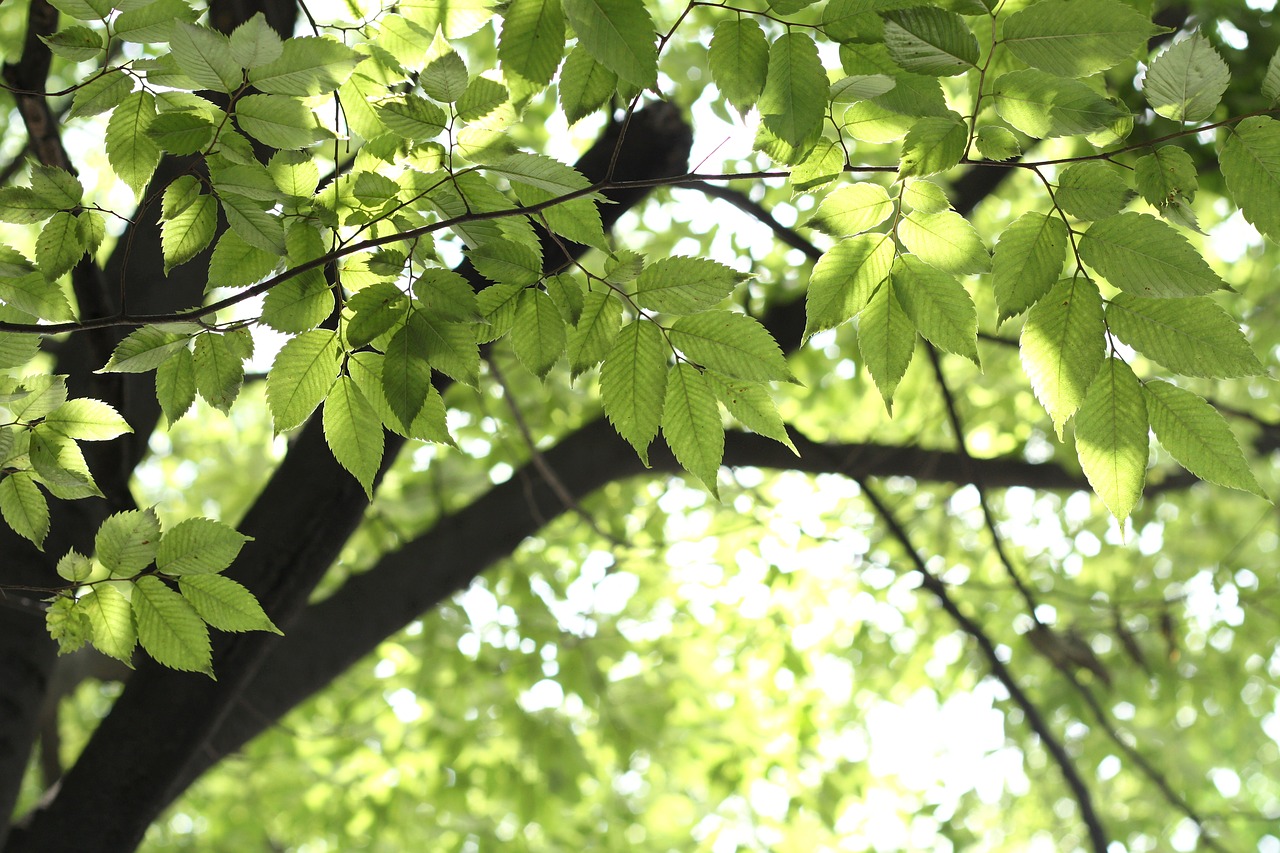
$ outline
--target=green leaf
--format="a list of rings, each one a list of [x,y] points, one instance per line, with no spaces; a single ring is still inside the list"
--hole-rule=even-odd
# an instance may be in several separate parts
[[[0,514],[14,532],[35,544],[42,551],[42,544],[49,531],[49,513],[46,499],[35,484],[30,473],[25,471],[17,471],[0,476]]]
[[[925,117],[916,122],[908,132],[904,140],[899,169],[899,179],[911,177],[922,177],[946,171],[958,164],[964,152],[968,137],[966,124],[957,118],[939,118]]]
[[[91,625],[93,646],[102,653],[130,665],[134,649],[137,644],[137,631],[133,621],[132,610],[129,600],[112,582],[97,585],[76,603],[87,616]]]
[[[447,320],[462,322],[476,322],[482,319],[476,294],[468,281],[456,272],[440,269],[426,269],[413,284],[413,294],[422,306],[423,310]]]
[[[231,566],[245,543],[252,540],[227,524],[202,517],[193,517],[179,523],[161,537],[156,553],[156,566],[159,571],[172,576],[200,575],[220,572]]]
[[[195,154],[203,150],[213,140],[214,126],[210,121],[197,113],[185,111],[171,111],[159,114],[149,126],[147,132],[151,139],[164,151],[181,155]]]
[[[277,634],[282,634],[265,613],[257,599],[242,585],[224,576],[205,574],[184,576],[179,581],[179,587],[183,598],[190,604],[203,620],[213,627],[226,632],[265,631]]]
[[[579,322],[585,302],[585,297],[582,284],[576,276],[569,274],[562,274],[548,277],[544,282],[547,293],[558,309],[565,322],[571,326]]]
[[[925,262],[942,270],[960,275],[984,273],[991,269],[991,257],[978,232],[970,222],[951,209],[937,214],[914,212],[899,221],[898,236],[907,248]]]
[[[450,445],[455,444],[447,429],[445,406],[439,392],[428,383],[426,398],[411,424],[407,428],[402,424],[398,415],[393,412],[383,390],[382,372],[385,361],[384,356],[370,352],[360,352],[352,355],[347,364],[353,379],[386,427],[406,437]],[[422,364],[429,378],[429,367],[423,360]]]
[[[477,333],[477,340],[482,343],[493,341],[508,333],[512,327],[520,293],[523,289],[523,285],[500,283],[484,289],[477,294],[477,306],[482,318],[487,325],[480,327]]]
[[[833,104],[846,103],[853,103],[878,97],[895,88],[897,81],[894,77],[887,74],[860,74],[847,76],[831,85],[830,99]]]
[[[505,70],[510,70],[527,80],[542,86],[549,84],[561,60],[565,43],[565,22],[560,0],[513,0],[507,7],[498,44],[498,56]]]
[[[1280,241],[1280,122],[1265,115],[1244,119],[1228,132],[1219,163],[1229,192],[1247,220],[1261,232],[1273,240]]]
[[[451,50],[431,61],[427,66],[421,76],[420,83],[427,95],[437,101],[449,103],[455,102],[465,93],[468,82],[468,74],[466,66],[460,55]]]
[[[229,225],[246,243],[264,251],[283,255],[286,249],[284,228],[280,218],[264,209],[261,202],[233,193],[222,193],[219,197]]]
[[[565,322],[558,308],[549,295],[537,289],[526,289],[520,296],[515,317],[511,340],[516,355],[524,366],[541,379],[545,379],[547,374],[565,350],[566,342]]]
[[[586,294],[582,311],[578,321],[568,332],[567,349],[572,378],[574,378],[602,361],[608,353],[616,340],[621,327],[622,305],[619,299],[615,298],[610,290],[598,289]]]
[[[769,61],[769,43],[760,25],[752,18],[741,17],[723,21],[715,27],[710,44],[708,62],[713,81],[731,105],[744,115],[755,106],[765,86]]]
[[[865,234],[840,241],[821,257],[813,268],[806,296],[806,325],[804,336],[806,340],[818,331],[836,328],[860,312],[870,299],[873,292],[889,273],[896,252],[891,236],[882,234]]]
[[[111,110],[121,103],[133,90],[134,80],[125,74],[123,69],[116,69],[86,82],[76,90],[72,98],[72,105],[67,118],[87,117],[100,114]]]
[[[158,366],[155,379],[156,387],[156,398],[170,426],[175,423],[191,408],[196,396],[194,358],[189,349],[182,347],[175,352]]]
[[[1137,378],[1124,362],[1114,357],[1106,360],[1090,386],[1076,418],[1076,448],[1083,472],[1091,485],[1117,520],[1123,524],[1142,494],[1148,457],[1148,418],[1145,404]]]
[[[103,21],[109,16],[112,6],[111,0],[52,0],[51,5],[55,8],[73,18],[84,21]]]
[[[43,199],[51,203],[61,210],[70,210],[80,205],[84,194],[83,186],[75,176],[61,168],[38,165],[33,165],[31,173],[31,190]]]
[[[143,44],[169,41],[172,37],[174,23],[179,20],[192,24],[199,17],[197,12],[186,0],[155,0],[139,7],[123,3],[117,4],[126,8],[112,23],[112,31],[115,37],[123,41]]]
[[[1226,288],[1225,284],[1187,240],[1170,226],[1149,215],[1129,212],[1117,215],[1094,223],[1079,241],[1079,257],[1117,288],[1138,296],[1157,297],[1195,296]]]
[[[586,189],[592,184],[575,169],[547,156],[518,152],[486,167],[488,171],[502,175],[512,181],[545,190],[559,196]]]
[[[1161,444],[1181,465],[1200,479],[1266,497],[1250,469],[1238,442],[1222,415],[1199,396],[1164,381],[1150,380],[1142,388],[1151,426]]]
[[[225,335],[214,333],[205,333],[195,339],[194,358],[193,362],[195,387],[202,398],[217,410],[227,413],[239,393],[244,377],[243,362]]]
[[[724,451],[724,431],[715,397],[708,383],[697,369],[686,363],[678,363],[671,369],[666,385],[661,424],[665,439],[681,466],[699,478],[718,499],[717,475]]]
[[[714,371],[705,369],[701,374],[716,397],[726,408],[733,417],[750,430],[779,442],[799,456],[798,452],[790,438],[775,404],[764,384],[747,382],[722,376]]]
[[[156,368],[178,350],[187,347],[188,336],[165,332],[155,327],[145,326],[131,333],[117,345],[108,362],[98,373],[140,373],[147,372]]]
[[[391,282],[377,282],[352,295],[347,301],[347,305],[354,313],[346,328],[347,343],[353,348],[363,347],[392,328],[403,320],[408,306],[408,296]]]
[[[780,36],[770,47],[767,80],[757,104],[764,124],[773,134],[793,147],[798,147],[821,129],[829,95],[828,81],[814,41],[806,32],[793,31]]]
[[[374,483],[384,452],[384,435],[380,417],[350,376],[341,376],[325,400],[323,412],[323,427],[326,441],[335,458],[363,487],[368,498],[372,500]]]
[[[561,70],[558,86],[560,102],[570,125],[593,113],[607,102],[616,90],[618,78],[615,73],[596,61],[582,45],[577,45],[569,53]]]
[[[850,236],[859,234],[882,223],[893,212],[893,203],[884,187],[878,184],[861,182],[839,188],[823,198],[814,215],[806,224],[833,236]]]
[[[642,89],[651,87],[657,83],[657,55],[653,22],[642,0],[563,0],[564,12],[579,40],[579,44],[599,63],[613,72],[621,79]]]
[[[47,45],[54,54],[74,62],[88,61],[97,58],[103,50],[103,40],[100,33],[83,26],[71,26],[49,36],[39,35],[40,39]]]
[[[267,21],[262,12],[258,12],[247,21],[237,27],[230,35],[230,49],[232,57],[241,67],[251,69],[270,64],[282,57],[284,48],[280,37]]]
[[[283,282],[271,288],[263,300],[262,321],[278,331],[291,332],[302,332],[320,325],[333,313],[335,302],[333,291],[320,269],[314,269]]]
[[[1136,185],[1139,192],[1149,204],[1161,208],[1180,199],[1193,199],[1198,189],[1198,183],[1195,163],[1184,149],[1171,145],[1165,145],[1138,159],[1134,164]]]
[[[126,577],[135,575],[149,566],[156,557],[158,544],[161,538],[161,524],[153,508],[115,513],[108,517],[101,525],[95,537],[95,557],[112,575]]]
[[[407,139],[423,142],[433,139],[443,131],[448,119],[443,110],[435,104],[421,97],[412,94],[378,104],[378,117],[391,131]]]
[[[17,278],[10,279],[0,278],[0,300],[10,307],[34,316],[55,321],[74,320],[74,314],[63,290],[57,283],[47,280],[43,273],[33,272]]]
[[[28,188],[22,187],[2,187],[0,191],[0,221],[18,224],[33,224],[46,220],[59,210],[53,201],[44,199]]]
[[[760,322],[747,315],[727,310],[717,310],[681,317],[667,330],[670,341],[692,361],[730,376],[751,381],[791,381],[792,375],[780,347]]]
[[[202,672],[212,677],[210,641],[205,623],[189,602],[154,576],[144,576],[136,580],[130,602],[137,626],[139,641],[145,651],[158,662],[173,669]]]
[[[1097,93],[1087,85],[1075,80],[1057,77],[1035,69],[1025,69],[1004,74],[995,81],[992,92],[998,114],[1015,128],[1035,138],[1047,138],[1078,135],[1101,129],[1125,114],[1124,110]]]
[[[428,325],[423,315],[418,312],[412,312],[405,323],[392,337],[387,346],[381,370],[381,385],[386,401],[404,429],[408,429],[423,406],[431,387],[431,366],[426,356]]]
[[[648,467],[648,448],[659,429],[667,379],[668,348],[658,327],[650,321],[634,320],[621,330],[605,358],[601,371],[601,395],[605,414],[621,436],[633,446],[643,463]]]
[[[915,329],[895,295],[895,288],[891,279],[885,281],[858,316],[858,344],[864,362],[884,400],[887,409],[891,412],[894,393],[908,367],[914,353],[916,334]]]
[[[490,115],[500,106],[509,100],[510,94],[507,88],[501,84],[483,77],[473,77],[468,83],[463,95],[458,100],[455,107],[459,121],[472,122]]]
[[[236,107],[236,118],[241,128],[252,137],[274,148],[295,150],[305,148],[330,136],[329,131],[317,124],[315,112],[295,98],[276,95],[251,95],[238,99]]]
[[[303,423],[326,396],[337,377],[340,348],[336,332],[325,329],[315,329],[303,333],[285,343],[277,355],[267,377],[267,398],[277,434],[291,429]]]
[[[1133,198],[1133,191],[1120,171],[1110,164],[1094,161],[1069,165],[1059,176],[1058,189],[1054,197],[1060,208],[1069,215],[1084,220],[1094,220],[1103,219],[1119,212]]]
[[[907,71],[934,76],[950,76],[963,73],[977,64],[979,56],[979,46],[977,40],[961,16],[956,13],[928,6],[913,7],[884,13],[884,42],[893,60]]]
[[[1004,23],[1002,41],[1016,57],[1031,66],[1054,75],[1081,78],[1106,70],[1131,57],[1144,46],[1149,38],[1161,31],[1147,17],[1130,6],[1116,0],[1041,0],[1011,16]]]
[[[1029,211],[1022,215],[1004,231],[995,249],[992,260],[992,281],[1000,322],[1021,313],[1036,303],[1057,282],[1067,255],[1068,232],[1064,223],[1057,217]]]
[[[1107,312],[1108,327],[1122,341],[1158,363],[1181,374],[1209,378],[1229,378],[1262,374],[1264,370],[1235,321],[1219,306],[1207,297],[1172,299],[1147,299],[1121,292],[1111,300]]]
[[[962,284],[954,276],[936,269],[912,255],[901,255],[895,263],[891,275],[893,290],[903,310],[919,333],[928,341],[943,350],[965,357],[978,364],[977,335],[977,311],[972,299]]]
[[[162,224],[162,250],[166,275],[176,266],[192,260],[209,245],[215,233],[217,222],[217,203],[212,195],[205,194],[199,196],[186,208]]]
[[[141,198],[146,187],[160,160],[160,149],[147,132],[156,116],[154,96],[143,90],[125,96],[113,112],[108,122],[105,140],[107,156],[112,168],[128,186],[132,188],[136,197]]]
[[[108,440],[132,431],[126,421],[107,403],[88,398],[77,398],[65,402],[43,417],[43,425],[71,439],[86,441],[97,441]]]
[[[283,42],[281,56],[272,62],[250,69],[248,75],[249,80],[259,91],[270,94],[300,97],[308,97],[333,92],[345,82],[357,64],[364,59],[362,55],[331,37],[292,37]]]
[[[1205,120],[1213,114],[1230,80],[1230,73],[1226,64],[1207,40],[1199,32],[1171,46],[1154,59],[1149,67],[1143,85],[1143,90],[1148,102],[1157,114],[1176,121],[1191,122]]]
[[[977,150],[986,159],[997,161],[1004,161],[1019,157],[1022,152],[1021,146],[1016,136],[1006,128],[996,125],[986,125],[978,129],[975,139]]]
[[[37,238],[35,255],[37,264],[47,281],[54,281],[73,268],[85,254],[85,247],[81,241],[79,223],[73,215],[64,211],[57,211],[42,228]]]
[[[670,313],[690,314],[715,306],[727,298],[735,286],[746,277],[731,268],[711,260],[691,257],[669,257],[647,266],[635,282],[635,302],[642,308]]]
[[[210,172],[215,191],[219,195],[233,195],[263,203],[268,206],[285,199],[266,167],[254,160],[251,165],[245,164],[225,165],[219,162]]]
[[[88,469],[82,453],[76,443],[40,423],[30,431],[28,454],[30,462],[41,483],[53,496],[66,500],[103,496]]]
[[[170,34],[169,43],[172,54],[182,72],[202,88],[230,94],[238,90],[243,83],[243,70],[232,56],[229,38],[225,34],[183,21],[176,21]]]
[[[415,310],[410,316],[408,325],[417,326],[423,347],[421,351],[433,368],[460,382],[473,386],[478,384],[480,358],[478,346],[470,324],[448,322],[437,316]],[[520,312],[518,306],[515,314],[517,322]]]
[[[90,578],[94,570],[94,565],[91,559],[79,553],[73,549],[68,551],[57,563],[56,570],[60,577],[73,583],[82,583]]]
[[[248,243],[235,231],[227,230],[220,237],[210,258],[209,287],[244,287],[254,284],[270,275],[281,264],[281,254],[270,252]]]
[[[1280,49],[1278,49],[1269,62],[1262,84],[1261,91],[1263,97],[1269,107],[1273,107],[1280,103]]]
[[[1105,356],[1105,327],[1101,297],[1097,286],[1082,275],[1060,281],[1029,312],[1020,340],[1021,361],[1037,398],[1050,416],[1059,439],[1067,422],[1083,403],[1087,390],[1096,376]]]

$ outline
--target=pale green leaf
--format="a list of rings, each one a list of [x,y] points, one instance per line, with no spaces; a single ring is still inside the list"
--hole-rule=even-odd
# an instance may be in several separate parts
[[[1262,82],[1261,93],[1269,106],[1273,107],[1280,103],[1280,48],[1272,56]]]
[[[364,489],[367,496],[372,499],[374,483],[384,452],[384,435],[380,417],[350,376],[342,376],[326,398],[323,411],[323,427],[326,441],[338,463],[354,476]]]
[[[709,385],[698,370],[684,362],[674,365],[667,379],[662,414],[662,431],[668,445],[682,467],[699,478],[712,494],[718,497],[717,475],[724,451],[724,431],[715,397]]]
[[[290,332],[302,332],[316,327],[326,320],[333,312],[336,303],[333,289],[326,280],[322,271],[318,269],[314,269],[293,277],[271,288],[263,300],[262,322],[279,331]]]
[[[577,276],[569,274],[561,274],[547,277],[544,281],[544,285],[549,296],[553,301],[565,322],[571,326],[575,325],[579,322],[585,302],[585,297],[583,285]]]
[[[133,191],[136,197],[141,198],[146,186],[159,163],[161,153],[159,147],[147,132],[156,115],[154,96],[143,90],[125,96],[114,110],[108,122],[105,140],[106,153],[112,168]]]
[[[1096,161],[1071,164],[1059,174],[1057,191],[1054,197],[1060,208],[1069,215],[1084,220],[1094,220],[1103,219],[1119,212],[1133,198],[1133,191],[1120,169],[1110,164]]]
[[[174,424],[188,411],[194,402],[196,395],[194,359],[192,353],[184,346],[173,353],[158,366],[155,379],[157,400],[169,424]]]
[[[17,278],[0,278],[0,301],[12,308],[40,318],[56,321],[73,320],[75,315],[62,288],[58,283],[48,280],[42,272],[32,272]]]
[[[468,82],[468,72],[464,61],[458,53],[450,51],[430,61],[420,77],[420,84],[427,95],[437,101],[448,103],[456,102],[465,93]]]
[[[303,333],[285,343],[277,355],[267,377],[267,399],[277,433],[292,429],[305,421],[325,397],[337,378],[340,349],[336,333],[326,329],[315,329]]]
[[[70,210],[80,205],[84,194],[83,186],[77,178],[69,172],[61,168],[39,165],[33,165],[30,178],[32,191],[41,198],[61,210]]]
[[[486,167],[487,171],[500,174],[512,181],[545,190],[559,196],[583,190],[590,186],[590,182],[573,168],[547,156],[518,152]]]
[[[413,284],[413,294],[425,311],[447,320],[459,322],[476,322],[482,319],[476,294],[469,282],[456,272],[440,269],[426,269]]]
[[[455,444],[447,429],[445,406],[439,393],[428,381],[426,397],[410,425],[406,428],[388,403],[383,387],[382,371],[385,360],[384,356],[371,352],[357,352],[347,362],[353,380],[360,389],[385,426],[397,433],[406,437],[449,445]],[[422,360],[421,365],[429,379],[429,366]]]
[[[71,549],[57,563],[56,570],[60,577],[73,583],[81,583],[87,580],[92,574],[94,570],[93,560]]]
[[[840,241],[821,257],[813,268],[806,296],[806,325],[804,336],[806,340],[818,331],[835,328],[847,321],[863,309],[875,289],[889,273],[895,252],[892,237],[882,234],[865,234]]]
[[[693,362],[730,376],[750,381],[789,381],[792,376],[780,347],[759,321],[747,315],[727,310],[715,310],[678,318],[668,331],[669,340]]]
[[[115,513],[108,517],[101,525],[95,537],[95,557],[112,575],[126,577],[135,575],[149,566],[155,558],[161,535],[160,521],[153,508]]]
[[[192,260],[209,245],[215,233],[217,222],[217,202],[211,194],[204,194],[196,197],[192,203],[162,224],[162,250],[166,275],[176,266]]]
[[[963,73],[978,64],[979,48],[977,40],[962,17],[954,12],[927,6],[912,7],[884,13],[884,42],[893,60],[907,71],[934,76],[949,76]]]
[[[193,517],[180,522],[162,536],[156,554],[156,566],[159,571],[172,576],[204,574],[220,572],[231,566],[245,543],[252,540],[227,524],[203,517]]]
[[[224,93],[232,93],[238,90],[244,81],[243,70],[233,57],[228,36],[203,26],[199,26],[183,21],[175,21],[169,37],[170,48],[179,68],[188,77],[203,88]]]
[[[55,497],[65,500],[72,500],[88,497],[101,497],[102,493],[93,480],[78,444],[40,423],[31,429],[29,440],[28,455],[32,468],[38,476],[40,482]]]
[[[769,44],[761,26],[753,19],[746,16],[723,21],[716,26],[709,47],[708,62],[713,81],[731,105],[744,115],[755,106],[765,85],[769,60]]]
[[[919,333],[928,341],[943,350],[965,357],[978,364],[977,335],[977,312],[971,296],[958,279],[923,262],[913,255],[901,255],[895,263],[891,275],[893,291],[903,310]]]
[[[1058,217],[1029,211],[1020,217],[1005,230],[996,246],[992,260],[992,284],[1001,322],[1024,311],[1036,303],[1057,281],[1067,255],[1068,232],[1063,222]]]
[[[243,363],[226,336],[216,333],[205,333],[195,339],[193,366],[195,387],[200,396],[214,408],[226,413],[234,402],[239,393],[244,377]]]
[[[657,79],[657,56],[654,24],[642,0],[563,0],[563,10],[581,44],[596,61],[616,74],[619,78],[642,89],[653,86]]]
[[[1148,418],[1145,404],[1137,378],[1124,362],[1114,357],[1106,359],[1088,390],[1076,418],[1076,448],[1083,472],[1091,485],[1120,523],[1126,520],[1142,494],[1148,457]]]
[[[1209,378],[1229,378],[1262,374],[1264,370],[1236,322],[1218,305],[1207,297],[1168,299],[1148,299],[1121,292],[1111,300],[1106,314],[1109,329],[1122,341],[1158,363],[1181,374]]]
[[[446,115],[440,107],[424,98],[413,95],[405,95],[398,98],[382,102],[377,108],[378,118],[391,131],[407,139],[423,142],[433,139],[443,131],[448,120]]]
[[[737,284],[746,278],[742,274],[720,263],[707,259],[677,256],[658,260],[644,269],[635,282],[635,302],[642,308],[671,313],[687,314],[713,307],[727,298]]]
[[[181,155],[196,154],[205,149],[213,139],[215,127],[207,118],[194,112],[176,110],[159,114],[149,126],[147,132],[151,139],[164,151]]]
[[[1213,114],[1230,80],[1230,73],[1226,64],[1206,38],[1197,32],[1188,38],[1171,46],[1154,59],[1149,67],[1143,83],[1143,90],[1147,100],[1157,114],[1176,121],[1191,122],[1205,120]]]
[[[1196,166],[1190,155],[1182,148],[1172,145],[1166,145],[1155,149],[1152,153],[1139,158],[1134,164],[1135,183],[1139,192],[1148,203],[1160,208],[1183,199],[1193,199],[1198,189]]]
[[[281,255],[285,253],[285,234],[283,225],[279,216],[264,209],[262,202],[232,193],[223,193],[219,197],[229,225],[245,242],[261,250]]]
[[[1146,15],[1117,0],[1041,0],[1009,17],[1004,24],[1002,41],[1016,57],[1031,66],[1054,75],[1082,78],[1107,69],[1131,57],[1145,45],[1148,39],[1160,31]]]
[[[996,161],[1004,161],[1019,157],[1022,152],[1021,146],[1016,136],[1006,128],[996,125],[986,125],[978,129],[975,139],[975,143],[978,151],[984,158]]]
[[[100,114],[115,108],[134,88],[134,79],[126,75],[122,69],[117,69],[91,79],[78,88],[72,98],[72,104],[67,118],[85,117]]]
[[[109,16],[112,6],[111,0],[52,0],[51,5],[55,8],[73,18],[84,21],[103,21]]]
[[[56,202],[44,198],[25,187],[2,187],[0,191],[0,221],[18,224],[33,224],[46,220],[59,210]]]
[[[209,287],[244,287],[257,283],[273,272],[281,264],[281,254],[268,251],[250,244],[235,231],[227,229],[218,240],[210,260]]]
[[[656,325],[646,320],[635,320],[621,330],[605,358],[601,371],[601,395],[605,413],[619,434],[634,447],[643,462],[648,466],[648,448],[659,429],[667,379],[668,346]]]
[[[495,110],[510,99],[510,94],[507,88],[501,84],[485,77],[475,77],[470,79],[463,94],[456,103],[455,108],[459,120],[465,122],[474,122],[492,114]]]
[[[83,26],[71,26],[47,36],[43,35],[38,36],[54,54],[74,62],[88,61],[97,58],[103,50],[103,39],[100,33]]]
[[[1027,135],[1038,138],[1079,135],[1104,128],[1124,114],[1124,110],[1108,100],[1081,81],[1053,76],[1037,69],[1025,69],[1001,75],[993,85],[993,95],[997,111],[1004,120]]]
[[[97,584],[94,589],[80,599],[78,605],[88,617],[91,626],[93,647],[106,655],[130,665],[137,640],[137,633],[133,618],[130,602],[114,583]]]
[[[565,22],[560,0],[513,0],[507,7],[498,44],[498,56],[505,70],[509,69],[525,79],[542,86],[549,84],[561,60],[565,43]]]
[[[108,362],[99,372],[141,373],[153,370],[178,350],[187,347],[188,336],[165,332],[150,326],[144,326],[131,333],[117,345]]]
[[[460,382],[474,386],[478,383],[480,359],[478,347],[471,324],[450,322],[437,315],[414,310],[411,314],[407,325],[416,327],[423,348],[421,352],[433,368]],[[521,312],[517,306],[514,322]]]
[[[1179,297],[1205,294],[1226,286],[1199,253],[1172,227],[1150,215],[1130,212],[1117,215],[1094,223],[1079,241],[1079,253],[1082,260],[1118,288],[1138,296],[1155,297]]]
[[[381,368],[381,385],[384,396],[391,410],[399,420],[402,428],[408,429],[423,406],[431,387],[431,366],[426,356],[429,325],[421,312],[411,312],[405,324],[392,336],[385,350],[385,358]]]
[[[893,212],[893,204],[885,188],[878,184],[861,182],[839,188],[823,198],[814,215],[806,224],[834,236],[850,236],[859,234],[882,223]],[[918,182],[914,182],[908,186],[915,186]]]
[[[858,316],[858,345],[863,360],[885,403],[887,410],[892,411],[893,396],[911,361],[915,349],[916,332],[911,320],[903,310],[896,296],[892,280],[886,280],[876,292]]]
[[[967,126],[958,118],[941,118],[927,117],[918,120],[908,132],[904,140],[898,175],[900,179],[911,177],[923,177],[946,171],[957,165],[963,155],[967,141]]]
[[[511,342],[516,355],[524,366],[541,379],[545,378],[551,368],[565,351],[566,341],[565,322],[557,306],[548,294],[535,288],[523,291],[519,299],[511,335]]]
[[[1264,115],[1245,119],[1229,130],[1219,161],[1221,170],[1232,198],[1240,208],[1245,218],[1261,232],[1273,240],[1280,241],[1280,122]]]
[[[182,596],[205,622],[217,629],[228,632],[265,631],[277,634],[283,634],[264,612],[259,602],[245,587],[229,578],[214,574],[187,575],[179,579],[179,587]]]
[[[937,214],[913,212],[899,222],[898,235],[908,250],[930,265],[958,275],[983,273],[991,269],[991,257],[979,234],[970,222],[954,211],[948,210]]]
[[[49,513],[46,499],[34,482],[29,472],[16,471],[0,476],[0,514],[15,533],[30,541],[40,550],[49,530]]]
[[[363,56],[335,39],[327,36],[292,37],[283,42],[281,56],[276,60],[249,70],[248,78],[255,88],[264,93],[300,97],[308,97],[333,92],[345,82],[357,64],[363,60]]]
[[[282,56],[284,50],[282,41],[277,33],[268,23],[262,12],[258,12],[247,21],[239,25],[230,35],[230,49],[232,57],[238,64],[247,69],[253,69],[274,62]]]
[[[199,14],[186,0],[153,0],[155,1],[132,7],[124,3],[117,4],[126,9],[112,21],[112,30],[114,37],[123,41],[141,44],[166,42],[171,39],[175,22],[193,23]]]
[[[78,222],[73,214],[63,211],[58,211],[45,223],[37,237],[35,251],[36,262],[46,280],[52,282],[71,270],[85,254],[85,247],[82,242]]]
[[[331,136],[329,131],[318,124],[314,111],[295,98],[266,94],[245,96],[237,101],[236,118],[241,128],[252,137],[274,148],[285,149],[301,149]]]
[[[65,402],[43,417],[43,425],[52,429],[71,439],[86,441],[108,440],[133,431],[122,417],[107,403],[88,398],[77,398]]]
[[[742,425],[759,434],[779,442],[799,456],[767,387],[763,384],[744,381],[723,376],[711,370],[704,370],[702,375],[715,396]]]
[[[205,623],[191,605],[180,595],[154,576],[143,576],[135,582],[130,602],[136,622],[139,642],[149,655],[163,665],[177,670],[202,672],[212,677],[210,641]]]
[[[585,296],[583,308],[578,321],[568,332],[567,349],[571,372],[574,378],[602,361],[610,350],[621,328],[622,306],[620,300],[614,297],[612,291],[603,288],[592,291]]]
[[[780,36],[770,47],[767,80],[757,104],[764,124],[773,134],[793,147],[798,147],[820,131],[829,95],[827,77],[813,39],[805,32],[793,31]]]
[[[1161,444],[1181,465],[1200,479],[1265,497],[1242,452],[1239,444],[1222,415],[1199,396],[1164,381],[1150,380],[1142,388],[1151,426]]]
[[[1020,357],[1036,397],[1051,417],[1056,432],[1061,440],[1064,425],[1080,407],[1087,391],[1102,364],[1105,354],[1105,327],[1101,297],[1097,286],[1081,275],[1058,283],[1029,312],[1020,340]]]
[[[618,82],[617,75],[592,57],[582,45],[577,45],[569,53],[561,69],[558,87],[560,103],[571,125],[603,106],[615,92]]]
[[[895,77],[885,74],[857,74],[844,77],[835,83],[831,84],[830,99],[833,104],[852,103],[877,97],[891,91],[897,84]]]

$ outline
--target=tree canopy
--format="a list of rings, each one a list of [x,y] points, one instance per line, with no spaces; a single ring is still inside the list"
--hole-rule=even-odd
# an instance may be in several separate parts
[[[0,851],[525,849],[1280,850],[1276,518],[1280,410],[1271,384],[1280,332],[1272,281],[1280,253],[1280,40],[1269,0],[1169,5],[1138,0],[426,0],[316,4],[274,0],[25,0],[0,6],[8,130],[0,140],[0,828]]]

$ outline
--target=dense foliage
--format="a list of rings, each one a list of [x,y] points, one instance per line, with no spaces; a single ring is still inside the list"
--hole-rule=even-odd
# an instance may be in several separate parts
[[[1278,849],[1274,530],[1276,301],[1270,291],[1280,230],[1280,40],[1260,4],[1160,8],[1138,0],[776,0],[767,4],[614,0],[430,0],[338,8],[177,0],[32,0],[0,8],[10,124],[0,201],[0,592],[0,674],[15,712],[0,732],[0,810],[17,809],[5,851],[70,849],[171,849],[460,849],[1084,849]]]

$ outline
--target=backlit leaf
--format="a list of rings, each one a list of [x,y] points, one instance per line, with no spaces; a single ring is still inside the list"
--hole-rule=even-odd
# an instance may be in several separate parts
[[[1142,494],[1148,457],[1148,420],[1145,403],[1137,378],[1124,362],[1114,357],[1106,359],[1089,389],[1076,417],[1076,445],[1078,457],[1086,477],[1113,515],[1123,524]]]
[[[1119,339],[1153,360],[1181,374],[1209,378],[1227,378],[1256,375],[1264,371],[1237,323],[1224,310],[1208,297],[1169,299],[1148,299],[1121,292],[1111,300],[1107,310],[1108,327]]]
[[[1142,388],[1151,426],[1161,444],[1183,467],[1203,480],[1266,497],[1249,468],[1238,442],[1222,415],[1199,396],[1164,381],[1150,380]]]
[[[669,349],[656,325],[646,320],[634,320],[621,330],[605,358],[601,371],[601,395],[605,413],[619,434],[635,448],[642,461],[648,466],[648,447],[659,430],[667,379],[667,364]]]
[[[1101,298],[1097,286],[1081,275],[1061,281],[1031,308],[1021,334],[1020,353],[1022,363],[1037,398],[1047,411],[1060,439],[1066,423],[1083,403],[1087,391],[1102,364],[1105,353],[1105,325]]]
[[[682,361],[673,367],[667,380],[662,411],[662,430],[667,443],[681,466],[699,478],[712,493],[718,497],[717,475],[724,451],[724,432],[715,396],[707,382],[696,368]]]
[[[1129,212],[1117,215],[1094,223],[1079,241],[1079,253],[1082,260],[1118,288],[1138,296],[1175,297],[1201,295],[1225,287],[1225,283],[1212,270],[1202,256],[1172,227],[1149,215]]]

